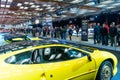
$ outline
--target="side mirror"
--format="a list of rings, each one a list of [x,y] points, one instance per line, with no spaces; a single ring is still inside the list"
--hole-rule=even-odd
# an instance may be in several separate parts
[[[87,54],[88,60],[91,61],[92,61],[92,59],[90,55],[91,54]]]

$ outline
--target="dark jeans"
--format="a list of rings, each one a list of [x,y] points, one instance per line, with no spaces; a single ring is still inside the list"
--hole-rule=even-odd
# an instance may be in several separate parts
[[[106,35],[102,36],[102,45],[108,45],[108,37],[109,36]]]
[[[97,44],[99,40],[99,36],[95,34],[94,37],[94,43],[95,45],[97,41]]]
[[[115,45],[115,37],[110,36],[110,41],[112,47],[114,43]]]
[[[66,33],[63,33],[63,39],[66,40]]]
[[[99,34],[98,37],[98,43],[101,43],[101,34]]]
[[[72,35],[69,35],[69,39],[72,40]]]
[[[118,44],[119,47],[120,45],[120,35],[118,35],[117,38],[117,40],[116,40]]]

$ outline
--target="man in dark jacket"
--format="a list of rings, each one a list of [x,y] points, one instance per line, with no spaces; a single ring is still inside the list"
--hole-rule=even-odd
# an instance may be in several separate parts
[[[69,39],[72,40],[72,36],[73,32],[72,27],[69,27],[68,33],[69,35]]]
[[[110,26],[109,32],[110,38],[111,46],[115,45],[115,38],[117,35],[117,29],[115,25],[115,23],[112,23]]]
[[[97,34],[98,30],[98,25],[97,27],[96,23],[94,23],[94,43],[95,45],[97,41],[98,43],[98,38]]]
[[[106,45],[107,47],[108,43],[108,31],[106,27],[106,24],[103,24],[103,27],[101,31],[102,39],[102,45]]]
[[[98,44],[100,41],[99,37],[100,31],[100,26],[99,28],[100,24],[98,22],[97,26],[95,22],[94,24],[94,43],[95,45],[97,41]]]

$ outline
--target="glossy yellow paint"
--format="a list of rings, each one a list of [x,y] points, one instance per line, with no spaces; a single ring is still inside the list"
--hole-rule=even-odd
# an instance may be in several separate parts
[[[117,70],[117,60],[115,56],[110,53],[109,52],[96,50],[92,53],[90,53],[86,51],[80,49],[65,45],[61,44],[53,44],[49,45],[46,45],[34,47],[27,48],[22,50],[16,51],[10,53],[4,54],[0,56],[0,72],[1,70],[0,76],[0,80],[95,80],[97,73],[98,70],[102,62],[106,60],[107,59],[113,59],[114,64],[114,69],[113,74],[116,74]],[[6,64],[4,60],[10,56],[21,53],[26,51],[38,49],[47,47],[51,47],[53,46],[59,46],[68,47],[79,50],[91,55],[92,61],[89,61],[87,56],[83,56],[85,57],[70,60],[55,62],[50,63],[36,64],[21,65],[15,64]]]
[[[96,75],[97,75],[99,68],[102,63],[103,62],[107,60],[112,60],[113,62],[113,77],[117,72],[117,67],[118,61],[116,57],[111,53],[109,52],[96,50],[96,52],[95,50],[93,54],[91,54],[92,58],[94,58],[96,62],[96,72],[97,70]]]
[[[37,37],[34,38],[29,38],[33,41],[38,40],[43,40]]]
[[[42,64],[43,69],[44,68],[47,79],[48,80],[89,80],[87,79],[93,80],[95,76],[94,77],[95,73],[95,67],[94,60],[92,61],[88,61],[87,57],[83,57],[82,59],[77,59],[71,60],[60,62],[56,62],[52,63]],[[51,76],[52,74],[52,78]],[[94,65],[91,65],[92,64]]]
[[[22,41],[24,39],[22,38],[14,38],[11,40],[16,41]]]

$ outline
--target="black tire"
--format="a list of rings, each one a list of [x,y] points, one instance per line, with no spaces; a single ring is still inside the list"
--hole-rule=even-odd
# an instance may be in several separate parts
[[[104,61],[101,65],[100,67],[97,75],[96,80],[111,80],[112,76],[113,68],[112,63],[109,61]]]

